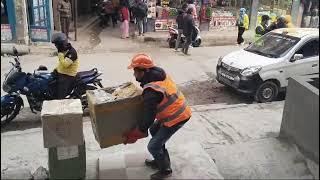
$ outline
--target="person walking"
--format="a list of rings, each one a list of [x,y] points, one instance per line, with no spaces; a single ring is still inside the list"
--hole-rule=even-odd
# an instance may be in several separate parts
[[[188,51],[190,46],[192,42],[192,36],[194,29],[195,24],[194,19],[192,13],[193,9],[192,8],[188,8],[186,13],[183,18],[183,33],[185,37],[186,40],[184,45],[182,49],[182,52],[186,55],[188,55]]]
[[[183,35],[183,23],[184,23],[183,19],[186,13],[186,12],[188,5],[186,4],[184,4],[180,10],[179,9],[178,15],[176,19],[176,22],[178,26],[178,35],[176,41],[175,47],[175,51],[179,51],[178,50],[180,44],[181,38],[182,33]]]
[[[70,19],[72,14],[71,7],[72,9],[71,4],[69,0],[60,0],[58,3],[57,9],[59,13],[60,17],[61,31],[66,35],[69,40],[70,36],[69,38]]]
[[[111,0],[104,0],[104,10],[106,15],[104,16],[106,16],[105,23],[107,24],[105,24],[108,28],[109,24],[110,18],[111,20],[114,28],[115,26],[116,20],[114,16],[115,10],[113,4]]]
[[[188,8],[187,6],[188,10],[190,7],[192,10],[192,15],[195,20],[197,20],[197,12],[196,7],[194,3],[194,0],[190,0],[186,1],[188,2]]]
[[[130,17],[128,8],[128,4],[126,3],[124,2],[126,1],[121,1],[120,4],[120,13],[119,11],[120,16],[121,26],[120,25],[121,33],[121,37],[122,39],[129,38],[129,25]]]
[[[144,36],[144,28],[143,26],[144,22],[143,22],[144,20],[147,16],[148,7],[147,6],[142,0],[136,0],[136,3],[134,7],[133,8],[133,13],[135,20],[136,18],[136,23],[139,34],[138,36]]]
[[[239,15],[238,20],[237,18],[238,34],[237,43],[238,45],[242,45],[244,44],[243,33],[246,31],[244,30],[248,30],[249,26],[249,19],[247,14],[246,13],[246,9],[244,8],[240,8]]]
[[[137,127],[130,131],[124,134],[125,140],[124,144],[129,144],[134,143],[139,139],[144,138],[148,136],[148,128],[152,137],[147,146],[148,150],[153,157],[153,160],[147,159],[145,161],[145,165],[158,170],[157,172],[151,175],[151,179],[163,179],[171,176],[172,172],[170,158],[166,145],[167,141],[191,118],[192,113],[190,108],[187,104],[186,99],[175,83],[170,77],[162,68],[155,66],[152,59],[147,54],[139,53],[132,58],[131,63],[128,67],[128,69],[133,69],[135,78],[143,89],[143,93],[142,93],[144,105],[143,119],[139,122]]]
[[[258,25],[255,30],[255,34],[254,41],[256,41],[262,36],[268,32],[268,25],[269,19],[270,19],[268,15],[263,15],[261,18],[261,23],[259,24]]]

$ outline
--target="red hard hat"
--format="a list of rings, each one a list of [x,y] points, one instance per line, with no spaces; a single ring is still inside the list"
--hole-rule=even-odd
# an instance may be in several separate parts
[[[136,68],[136,67],[138,68],[142,68],[146,69],[154,67],[155,65],[152,60],[151,57],[143,53],[140,53],[136,55],[132,58],[131,63],[128,67],[128,69]]]

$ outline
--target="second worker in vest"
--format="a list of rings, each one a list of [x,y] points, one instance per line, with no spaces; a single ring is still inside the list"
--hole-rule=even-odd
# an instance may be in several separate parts
[[[255,32],[255,39],[254,39],[255,41],[259,39],[262,36],[268,32],[269,32],[268,27],[268,23],[270,19],[268,15],[263,15],[261,19],[261,23],[256,27]]]
[[[145,159],[145,164],[150,167],[158,170],[156,173],[151,175],[151,179],[163,179],[171,176],[172,172],[169,155],[165,145],[172,135],[176,133],[191,117],[191,110],[187,103],[183,94],[178,90],[177,86],[162,68],[155,66],[151,58],[145,54],[138,54],[133,57],[132,61],[128,69],[133,69],[135,78],[140,84],[143,89],[144,113],[143,119],[139,122],[137,127],[133,130],[125,134],[126,140],[124,144],[131,143],[135,143],[138,139],[143,138],[148,136],[148,128],[152,137],[147,147],[154,160]]]

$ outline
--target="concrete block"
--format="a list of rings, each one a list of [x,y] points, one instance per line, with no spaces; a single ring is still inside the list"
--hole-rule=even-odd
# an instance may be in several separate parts
[[[195,142],[185,144],[181,145],[177,145],[168,148],[171,160],[173,172],[171,179],[224,179],[219,173],[215,164],[208,154],[202,148],[200,144]],[[148,167],[144,166],[144,160],[152,156],[145,150],[140,152],[120,153],[116,153],[107,155],[103,155],[103,157],[99,158],[99,179],[149,179],[151,174],[155,173],[155,171]]]
[[[99,179],[130,179],[127,177],[127,173],[125,168],[120,168],[122,169],[108,169],[101,171],[100,169],[99,174]]]
[[[142,153],[130,154],[125,154],[125,164],[127,168],[139,167],[143,167],[144,165],[144,160],[148,158],[149,159],[153,159],[151,155],[145,152],[140,152]]]
[[[82,116],[83,112],[81,103],[79,99],[66,99],[64,100],[60,100],[44,101],[41,113],[42,126],[43,130],[43,135],[44,147],[47,148],[62,146],[73,146],[80,145],[84,142],[83,139],[83,125]]]
[[[156,172],[156,170],[154,170],[145,166],[140,166],[142,167],[134,167],[126,168],[126,171],[128,179],[150,179],[150,175]]]
[[[319,81],[319,75],[303,76],[295,77],[289,79],[286,98],[281,126],[280,135],[282,137],[288,138],[297,144],[297,145],[303,153],[315,162],[319,163],[319,90],[316,86]]]
[[[126,179],[126,168],[124,154],[122,153],[117,153],[113,154],[106,154],[99,157],[99,179]]]
[[[99,166],[99,162],[98,158],[95,158],[87,160],[86,167],[86,179],[98,179]]]
[[[17,50],[18,51],[18,55],[22,55],[29,54],[30,52],[30,50],[29,46],[25,45],[18,44],[6,43],[2,43],[1,46],[1,55],[6,54],[14,55],[13,54],[13,48],[14,46]]]

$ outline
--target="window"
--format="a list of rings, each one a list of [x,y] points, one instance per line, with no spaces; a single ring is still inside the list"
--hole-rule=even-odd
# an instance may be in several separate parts
[[[300,41],[300,38],[295,37],[271,32],[262,37],[258,40],[250,45],[246,48],[243,50],[268,57],[275,58],[281,57],[284,55]]]
[[[309,41],[305,44],[297,51],[296,52],[295,54],[302,54],[304,59],[305,58],[306,58],[314,56],[318,56],[319,54],[319,39],[314,39],[310,41]]]

